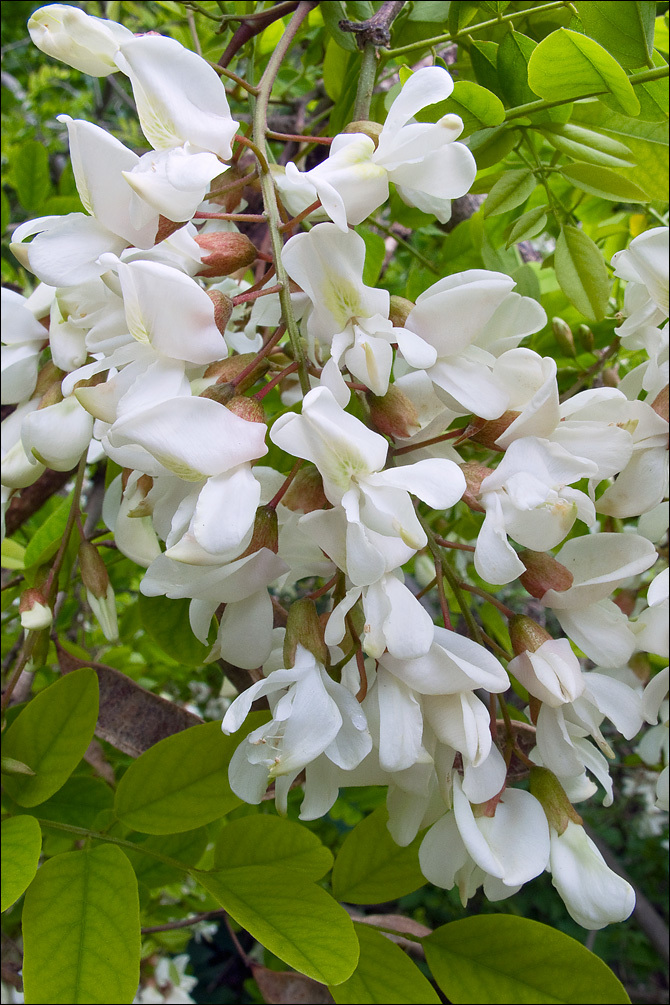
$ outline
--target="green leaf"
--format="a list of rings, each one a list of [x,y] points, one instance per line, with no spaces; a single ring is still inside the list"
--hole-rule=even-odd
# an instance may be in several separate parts
[[[113,790],[101,779],[83,775],[72,775],[61,788],[45,802],[40,805],[39,814],[40,818],[79,826],[92,827],[100,812],[113,806],[114,798]]]
[[[555,148],[577,160],[609,167],[633,167],[633,157],[629,146],[602,134],[578,125],[573,122],[562,124],[546,124],[541,127],[540,131]]]
[[[319,880],[333,865],[333,856],[315,834],[298,824],[278,817],[265,814],[255,814],[232,821],[222,828],[217,839],[214,852],[214,869],[227,869],[254,866],[271,866],[301,873],[308,879]]]
[[[134,830],[149,834],[168,834],[184,832],[222,817],[242,801],[231,791],[228,781],[228,767],[231,756],[245,734],[267,719],[267,714],[256,713],[247,717],[243,730],[232,736],[224,736],[218,721],[195,726],[166,738],[153,746],[132,763],[121,780],[116,792],[115,811],[119,819]]]
[[[152,857],[146,852],[154,852],[183,863],[184,867],[197,866],[208,843],[208,832],[204,826],[196,829],[177,834],[152,836],[145,841],[137,842],[138,852],[123,849],[132,864],[138,880],[149,889],[154,889],[183,878],[183,874],[177,868]]]
[[[510,229],[506,244],[506,248],[510,247],[514,244],[531,238],[544,230],[547,220],[547,215],[548,205],[543,205],[535,207],[522,215],[514,222]]]
[[[337,102],[342,93],[347,74],[350,58],[350,50],[339,45],[334,39],[330,38],[327,42],[323,66],[323,81],[326,94],[333,102]]]
[[[512,30],[506,34],[498,49],[497,60],[497,68],[501,86],[506,99],[513,107],[537,100],[537,96],[528,85],[528,63],[531,55],[537,44],[534,40],[523,34]]]
[[[602,320],[607,311],[610,285],[607,270],[602,254],[593,241],[580,229],[570,226],[562,227],[556,246],[554,261],[557,281],[567,298],[582,315],[589,320],[595,322]]]
[[[111,844],[96,848],[57,855],[42,866],[26,895],[23,913],[24,962],[23,973],[26,1002],[30,1005],[47,1002],[57,1005],[122,1005],[133,1000],[139,981],[140,943],[139,905],[136,880],[131,865],[121,850]]]
[[[387,829],[388,814],[385,807],[380,807],[360,822],[347,836],[336,859],[332,875],[332,887],[334,896],[339,900],[356,904],[372,904],[396,899],[415,890],[424,885],[426,881],[421,872],[418,859],[419,836],[407,847],[398,847]]]
[[[1,550],[1,563],[3,567],[9,570],[23,570],[25,567],[25,553],[26,549],[16,541],[6,538],[2,541]]]
[[[524,918],[501,915],[479,915],[444,925],[423,940],[427,961],[438,984],[454,1005],[487,1002],[518,1005],[540,1005],[544,1003],[574,1003],[578,1005],[629,1003],[629,999],[622,985],[604,963],[577,941],[549,926]]]
[[[669,115],[670,97],[667,78],[651,81],[636,85],[636,93],[641,104],[640,119],[655,122],[667,120]],[[655,51],[652,55],[652,61],[655,67],[665,65],[665,60],[659,52]]]
[[[3,866],[1,876],[0,910],[3,912],[19,899],[31,883],[37,871],[40,856],[42,840],[41,829],[35,817],[27,815],[6,818],[1,824],[2,856]]]
[[[23,762],[33,769],[35,776],[17,775],[6,776],[4,785],[9,795],[22,806],[31,807],[44,802],[63,785],[83,756],[93,737],[98,713],[98,683],[96,674],[92,669],[84,668],[67,674],[33,698],[7,730],[3,744],[3,754]]]
[[[451,113],[459,115],[463,119],[464,127],[462,138],[484,128],[498,126],[504,121],[505,111],[503,104],[497,96],[485,88],[471,81],[457,81],[451,96],[446,101],[432,107],[441,109],[441,114]]]
[[[320,4],[319,8],[322,15],[326,29],[331,37],[339,47],[352,52],[357,51],[357,46],[353,33],[340,31],[339,24],[341,20],[348,19],[346,8],[343,0],[329,0],[328,3]]]
[[[431,22],[435,22],[446,23],[449,10],[449,5],[442,0],[416,0],[413,4],[408,17],[408,21]]]
[[[322,983],[339,985],[352,974],[358,961],[359,949],[352,922],[347,913],[325,890],[292,872],[288,883],[285,872],[279,869],[258,866],[213,872],[193,872],[195,878],[237,922],[265,947],[293,968]]]
[[[613,57],[595,41],[586,36],[561,27],[541,41],[530,57],[528,68],[528,82],[532,90],[546,100],[578,98],[598,92],[607,91],[612,94],[621,110],[628,115],[637,115],[641,108],[632,85],[625,72]]]
[[[47,150],[45,146],[36,140],[28,140],[22,144],[15,155],[13,173],[18,198],[22,206],[30,212],[37,212],[53,191],[50,175]]]
[[[500,83],[498,75],[497,63],[498,43],[487,41],[472,40],[470,54],[473,69],[478,83],[497,94],[500,90]]]
[[[561,174],[576,187],[581,190],[604,199],[617,202],[644,203],[649,201],[648,197],[644,191],[621,174],[608,168],[588,164],[574,163],[561,168]]]
[[[585,33],[606,49],[622,67],[630,69],[639,67],[646,63],[653,49],[654,27],[656,12],[656,4],[651,0],[596,0],[581,1],[575,3]]]
[[[363,283],[368,286],[375,286],[379,278],[386,253],[384,238],[366,227],[360,226],[355,228],[356,232],[363,238],[366,247],[365,262],[363,272]]]
[[[201,643],[194,635],[190,627],[188,612],[190,602],[188,598],[173,600],[163,596],[149,597],[140,594],[138,601],[139,613],[143,628],[158,646],[176,661],[187,666],[202,666],[211,647]]]
[[[432,1005],[440,1000],[434,989],[419,969],[399,947],[369,925],[356,924],[355,929],[360,945],[360,956],[358,964],[352,976],[339,986],[329,988],[337,1005],[395,1005],[400,1002],[409,1005]]]
[[[66,526],[69,513],[73,498],[72,493],[44,522],[32,536],[26,548],[24,558],[25,568],[46,563],[56,552],[62,541]]]
[[[499,215],[515,208],[525,202],[536,187],[536,180],[533,172],[527,169],[507,171],[494,185],[491,189],[484,205],[484,217]]]
[[[624,116],[612,111],[600,101],[575,104],[574,115],[581,126],[601,130],[606,133],[608,139],[625,143],[630,150],[635,166],[627,169],[624,173],[627,178],[643,188],[650,198],[666,202],[668,193],[668,172],[669,166],[667,124],[663,122],[646,122]]]
[[[499,126],[501,127],[480,130],[471,137],[469,147],[475,158],[479,170],[501,163],[514,146],[516,142],[514,130]]]
[[[2,235],[6,232],[11,216],[10,204],[4,189],[0,193],[0,228]]]

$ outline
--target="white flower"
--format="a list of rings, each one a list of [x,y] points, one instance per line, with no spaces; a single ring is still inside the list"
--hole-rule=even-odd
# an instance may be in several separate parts
[[[635,892],[628,883],[609,868],[601,854],[582,826],[570,820],[566,829],[561,835],[552,827],[549,869],[552,875],[552,882],[563,900],[571,917],[584,928],[597,931],[609,924],[625,920],[633,911],[635,904]]]
[[[120,45],[133,37],[133,33],[117,22],[94,17],[71,5],[54,4],[35,10],[28,23],[28,29],[33,42],[43,52],[66,63],[78,70],[94,76],[106,76],[118,70],[113,59]]]
[[[18,293],[2,287],[2,404],[14,404],[29,399],[35,388],[37,378],[39,357],[43,345],[47,338],[47,332],[31,312],[26,299]]]
[[[582,694],[585,686],[580,665],[567,639],[548,639],[534,652],[526,650],[509,662],[508,669],[529,692],[542,701],[554,707],[573,701]]]
[[[624,297],[624,311],[628,318],[615,331],[622,339],[635,335],[640,328],[659,326],[668,316],[669,309],[668,296],[669,285],[668,276],[668,237],[669,231],[667,227],[658,227],[647,231],[635,238],[627,249],[612,256],[615,276],[628,281]]]

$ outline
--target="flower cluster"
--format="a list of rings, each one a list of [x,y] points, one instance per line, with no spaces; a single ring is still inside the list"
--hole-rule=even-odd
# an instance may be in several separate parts
[[[631,740],[645,721],[656,723],[667,686],[667,672],[652,679],[644,695],[626,666],[635,652],[667,656],[667,571],[654,578],[643,605],[629,612],[610,595],[655,564],[667,489],[667,266],[663,276],[667,228],[649,230],[613,259],[617,276],[628,282],[619,337],[648,357],[618,388],[595,387],[559,401],[555,362],[519,344],[546,324],[544,309],[502,272],[470,269],[438,280],[411,303],[364,284],[365,242],[352,228],[385,202],[392,183],[404,201],[446,222],[452,199],[468,192],[477,169],[454,114],[431,124],[413,120],[421,109],[449,97],[453,84],[447,70],[427,66],[409,77],[381,126],[362,123],[333,139],[328,158],[307,172],[290,163],[276,188],[288,212],[299,213],[318,199],[329,220],[289,238],[273,267],[290,281],[290,305],[271,289],[277,278],[262,276],[250,294],[242,277],[257,253],[229,219],[210,220],[217,187],[225,186],[237,128],[216,70],[177,42],[155,34],[140,36],[69,6],[37,10],[29,26],[37,46],[90,74],[126,73],[150,150],[138,156],[97,125],[65,117],[76,184],[86,212],[29,221],[14,231],[13,254],[41,282],[28,298],[3,290],[3,401],[16,407],[3,424],[3,504],[49,468],[64,472],[105,455],[124,470],[107,488],[102,516],[122,553],[144,568],[143,594],[190,599],[190,628],[210,649],[209,656],[261,674],[227,709],[222,730],[239,730],[256,697],[267,697],[272,717],[242,741],[230,765],[231,788],[245,800],[259,803],[271,783],[281,811],[293,786],[303,784],[302,820],[326,814],[342,786],[377,784],[388,786],[389,830],[403,846],[425,829],[419,861],[427,879],[468,899],[482,885],[489,899],[505,898],[546,869],[575,921],[593,930],[629,916],[633,890],[606,866],[572,806],[603,787],[605,803],[613,800],[604,719]],[[539,622],[505,608],[513,653],[488,639],[465,601],[468,551],[478,576],[493,588],[518,580],[565,633],[557,639]],[[444,627],[436,626],[412,588],[423,563],[431,561]],[[112,589],[92,571],[89,592],[102,612],[113,605]],[[513,679],[524,700],[512,719],[504,697]],[[640,517],[637,532],[615,533],[613,519]],[[464,615],[470,637],[453,630],[449,605]],[[456,512],[469,515],[460,541],[452,528]],[[294,323],[305,357],[283,334]],[[282,470],[258,464],[272,450]],[[278,384],[282,398],[272,409],[266,396]],[[297,397],[294,372],[310,390]],[[116,622],[99,614],[111,639]],[[514,782],[530,776],[530,791]]]

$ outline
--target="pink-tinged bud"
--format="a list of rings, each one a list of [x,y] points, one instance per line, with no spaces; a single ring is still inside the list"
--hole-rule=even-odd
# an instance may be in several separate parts
[[[593,333],[589,326],[585,324],[580,324],[577,329],[576,333],[583,348],[588,352],[593,352],[595,347],[595,342]]]
[[[602,381],[604,386],[615,388],[619,386],[620,380],[618,371],[618,367],[604,368],[602,374]]]
[[[61,388],[61,379],[58,379],[49,386],[42,395],[38,406],[38,410],[57,404],[63,401],[63,396]]]
[[[520,414],[518,411],[508,410],[499,417],[493,420],[489,420],[482,423],[474,423],[464,431],[464,436],[472,427],[473,431],[469,436],[470,439],[490,449],[501,449],[496,447],[496,441],[509,427]]]
[[[493,469],[476,462],[469,462],[460,466],[466,480],[466,489],[463,495],[462,500],[473,510],[479,512],[485,512],[484,507],[476,500],[480,493],[482,481],[489,475],[493,473]]]
[[[21,626],[28,631],[41,630],[47,628],[52,624],[53,618],[52,611],[40,590],[33,588],[28,588],[23,593],[20,600],[19,607]]]
[[[221,334],[225,335],[226,328],[230,320],[234,306],[230,297],[220,291],[214,290],[209,290],[208,295],[214,306],[214,320],[217,327]]]
[[[519,557],[527,569],[520,577],[520,581],[529,594],[540,600],[548,590],[552,589],[561,592],[570,588],[573,583],[573,574],[549,553],[542,553],[527,550],[520,552]]]
[[[366,400],[369,408],[371,420],[378,431],[393,438],[400,438],[409,437],[420,429],[420,424],[415,406],[405,393],[394,384],[390,384],[386,394],[378,397],[370,392],[366,393]]]
[[[378,145],[379,139],[383,126],[376,122],[368,120],[356,120],[346,125],[342,132],[348,134],[354,133],[366,135],[373,140],[376,149]]]
[[[278,553],[278,522],[276,510],[267,506],[257,508],[254,524],[252,539],[248,547],[240,558],[253,554],[264,548],[276,554]]]
[[[301,468],[289,486],[281,501],[284,506],[293,511],[305,513],[323,509],[328,502],[324,492],[322,475],[313,464],[307,463]]]
[[[572,805],[558,779],[550,770],[544,767],[534,766],[530,771],[530,792],[541,803],[550,826],[557,831],[559,835],[565,831],[570,821],[581,825],[583,820]]]
[[[669,385],[666,385],[659,393],[651,404],[652,409],[662,418],[667,422],[669,421]]]
[[[41,397],[56,383],[60,385],[61,380],[65,375],[64,371],[60,370],[50,359],[40,369],[38,375],[33,397]]]
[[[256,366],[251,369],[247,375],[240,380],[240,375],[255,361],[257,353],[245,353],[232,356],[209,365],[204,374],[204,378],[216,377],[217,383],[222,384],[230,382],[232,386],[237,388],[238,394],[246,391],[266,373],[270,361],[265,357],[259,360]]]
[[[549,633],[531,618],[525,615],[515,615],[509,622],[509,631],[514,653],[518,656],[525,652],[535,652],[546,642],[553,638]]]
[[[415,306],[414,302],[406,298],[396,295],[390,296],[389,319],[394,327],[404,327],[408,316]]]
[[[622,589],[613,600],[613,601],[620,610],[628,617],[632,615],[635,608],[637,597],[636,591]]]
[[[247,268],[256,260],[258,252],[256,248],[246,235],[238,232],[213,232],[196,235],[195,240],[202,250],[202,266],[197,275],[206,278],[214,278],[228,275],[240,269]]]
[[[554,317],[551,322],[556,341],[561,351],[568,357],[576,358],[576,351],[573,334],[567,323],[561,317]]]
[[[226,405],[228,409],[247,421],[251,422],[266,423],[266,418],[262,404],[258,400],[239,395],[230,400]]]
[[[158,244],[167,239],[174,233],[184,227],[186,221],[173,221],[162,215],[159,215],[159,219],[157,231],[155,236],[154,243]]]
[[[325,666],[329,663],[329,653],[324,640],[323,631],[316,607],[312,600],[304,598],[293,603],[289,610],[284,643],[284,663],[286,668],[292,668],[295,664],[295,658],[298,643],[313,654],[319,663]]]

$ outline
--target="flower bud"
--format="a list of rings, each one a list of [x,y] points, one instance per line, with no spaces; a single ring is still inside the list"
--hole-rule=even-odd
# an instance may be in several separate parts
[[[582,819],[570,802],[556,775],[545,767],[535,766],[530,771],[530,792],[541,804],[547,817],[548,824],[557,831],[559,835],[565,831],[570,820],[578,824],[583,824]]]
[[[390,296],[389,319],[394,327],[404,327],[408,316],[415,306],[413,301],[397,295]]]
[[[52,624],[53,618],[52,611],[40,590],[33,588],[27,588],[21,596],[19,607],[21,626],[28,631],[40,630],[48,627]]]
[[[669,385],[666,385],[659,393],[651,404],[652,409],[662,418],[667,422],[669,421]]]
[[[214,320],[217,327],[221,334],[225,335],[226,328],[230,320],[234,306],[230,297],[218,290],[210,290],[207,293],[214,306]]]
[[[501,416],[495,419],[483,422],[474,423],[464,431],[464,436],[468,433],[469,429],[473,429],[468,438],[478,443],[491,449],[501,449],[496,447],[496,441],[501,436],[520,414],[518,411],[509,410],[504,412]]]
[[[542,553],[527,550],[520,552],[519,557],[527,569],[520,577],[520,581],[529,594],[537,599],[541,599],[547,591],[551,589],[561,592],[570,588],[573,583],[573,574],[549,553]]]
[[[118,23],[88,15],[78,8],[68,5],[55,4],[37,9],[28,21],[28,29],[33,42],[40,50],[84,73],[94,76],[106,76],[118,70],[114,58],[120,46],[133,38],[133,32]]]
[[[247,375],[240,380],[240,376],[256,358],[256,353],[246,353],[235,355],[211,364],[204,373],[204,379],[215,377],[218,384],[230,382],[232,387],[236,388],[238,393],[243,393],[256,383],[267,371],[269,364],[267,357],[260,359]]]
[[[212,399],[223,405],[227,405],[237,393],[236,387],[231,383],[217,383],[209,386],[202,391],[199,396]]]
[[[292,668],[295,664],[295,657],[298,643],[313,654],[319,663],[326,667],[329,661],[329,653],[323,637],[323,629],[314,602],[306,597],[293,603],[289,610],[284,643],[284,663],[286,668]]]
[[[108,641],[114,641],[118,639],[118,627],[114,593],[109,578],[106,567],[95,546],[84,540],[80,546],[78,556],[82,580],[86,589],[88,602],[99,623],[100,627]]]
[[[552,636],[533,619],[525,615],[515,615],[509,621],[509,631],[514,653],[518,656],[526,651],[535,652],[547,641],[552,640]]]
[[[466,489],[461,499],[473,510],[479,512],[485,512],[484,507],[477,501],[477,497],[480,493],[482,481],[489,475],[493,473],[493,469],[476,462],[469,462],[460,466],[466,480]]]
[[[593,333],[589,326],[585,324],[580,324],[577,329],[576,332],[581,344],[587,352],[593,352],[595,347],[595,342]]]
[[[370,412],[370,417],[377,430],[386,435],[395,438],[408,437],[419,430],[420,424],[415,406],[403,391],[394,384],[390,384],[385,395],[377,396],[370,392],[366,393],[366,399]]]
[[[574,358],[577,356],[573,335],[571,329],[563,319],[559,317],[554,317],[551,322],[553,331],[558,345],[564,355]]]
[[[204,278],[213,278],[229,275],[239,269],[248,268],[257,258],[257,249],[245,234],[237,232],[213,232],[196,235],[195,240],[203,252],[201,256],[202,266],[197,275]]]
[[[284,506],[291,510],[306,513],[322,509],[328,502],[323,489],[323,479],[315,465],[308,463],[301,468],[289,486],[281,501]]]
[[[40,368],[37,379],[33,396],[42,398],[55,382],[59,384],[65,375],[64,371],[60,370],[50,359]]]
[[[250,422],[266,423],[265,413],[261,403],[255,399],[246,397],[242,395],[237,395],[226,403],[226,407],[240,417]]]
[[[376,149],[383,128],[381,124],[368,120],[356,120],[346,125],[342,132],[348,134],[354,133],[366,135],[373,140]]]
[[[64,400],[61,387],[61,379],[58,379],[49,385],[42,395],[38,406],[38,410],[48,407],[52,405],[58,404]]]
[[[602,372],[602,381],[604,386],[614,388],[618,387],[620,380],[617,367],[604,368]]]

